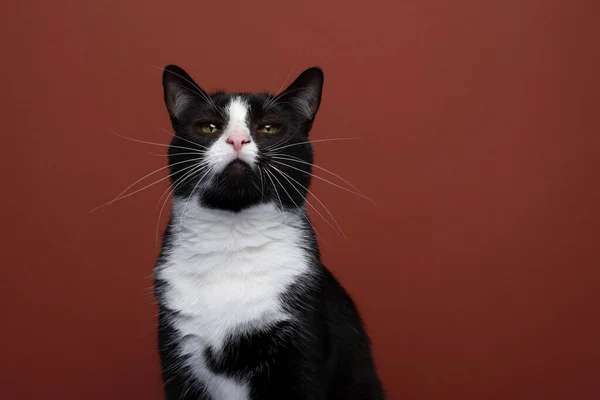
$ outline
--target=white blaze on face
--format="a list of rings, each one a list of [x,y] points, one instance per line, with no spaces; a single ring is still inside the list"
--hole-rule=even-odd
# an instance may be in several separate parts
[[[245,101],[238,97],[234,97],[226,107],[226,111],[228,119],[220,136],[209,148],[206,155],[206,160],[214,173],[220,173],[233,161],[237,159],[245,162],[252,167],[255,166],[258,153],[258,148],[250,134],[250,129],[248,124],[249,106]],[[244,144],[239,152],[236,152],[231,144],[227,142],[228,138],[242,135],[250,142]]]
[[[249,105],[240,99],[238,98],[233,98],[228,105],[226,110],[229,118],[229,120],[224,133],[243,132],[249,135],[250,131],[247,125],[247,120],[249,112]]]

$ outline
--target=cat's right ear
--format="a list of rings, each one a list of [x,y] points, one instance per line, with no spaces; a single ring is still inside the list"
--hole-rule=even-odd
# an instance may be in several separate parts
[[[204,92],[183,69],[174,65],[169,65],[164,69],[163,76],[164,98],[167,109],[171,117],[176,119],[180,119],[189,106],[199,99],[208,96]]]

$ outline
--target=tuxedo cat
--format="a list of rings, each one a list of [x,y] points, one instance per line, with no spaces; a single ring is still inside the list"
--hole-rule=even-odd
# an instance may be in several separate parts
[[[168,66],[163,73],[164,97],[175,134],[169,149],[169,159],[173,204],[160,255],[155,267],[155,293],[159,303],[159,345],[166,400],[198,399],[229,400],[269,399],[288,400],[354,399],[369,400],[384,399],[384,393],[373,362],[369,340],[353,301],[331,273],[321,262],[318,245],[304,204],[311,178],[313,155],[309,134],[320,104],[324,73],[318,68],[307,69],[284,91],[278,95],[239,93],[207,93],[180,67]]]

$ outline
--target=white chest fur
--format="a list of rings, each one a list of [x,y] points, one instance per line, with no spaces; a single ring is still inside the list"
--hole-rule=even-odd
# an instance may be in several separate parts
[[[285,219],[280,211],[272,204],[265,204],[237,213],[201,208],[192,200],[186,207],[184,201],[175,199],[174,203],[172,247],[166,255],[166,259],[157,272],[159,277],[167,283],[162,298],[168,308],[180,312],[173,324],[179,333],[187,338],[182,342],[182,355],[186,355],[192,372],[204,383],[214,399],[242,400],[248,398],[249,389],[245,383],[213,374],[204,366],[203,353],[208,345],[218,354],[228,336],[291,318],[282,307],[279,296],[300,276],[309,272],[307,256],[301,247],[303,236],[299,215],[286,214]]]

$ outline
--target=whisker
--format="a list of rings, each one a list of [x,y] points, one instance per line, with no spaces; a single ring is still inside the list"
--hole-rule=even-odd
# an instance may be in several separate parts
[[[328,209],[318,198],[318,197],[307,188],[301,184],[296,180],[284,172],[274,166],[270,166],[275,170],[281,174],[301,196],[302,194],[293,184],[290,180],[294,182],[304,189],[315,198],[324,209],[334,222],[338,229],[344,239],[346,239],[346,236],[334,217]],[[336,228],[330,223],[328,219],[323,216],[310,202],[306,199],[307,204],[320,216],[328,223],[332,229],[337,232]]]
[[[186,202],[185,203],[182,213],[180,217],[180,224],[182,224],[187,208],[188,205],[196,190],[204,178],[212,171],[214,167],[210,166],[207,171],[198,181],[192,190]]]
[[[208,150],[208,148],[204,146],[192,141],[179,136],[178,138],[193,145],[197,146],[202,149],[204,150]],[[160,129],[164,132],[168,134],[173,137],[178,137],[173,133],[172,133],[165,129],[161,127]]]
[[[280,197],[276,186],[272,178],[271,177],[272,173],[267,169],[265,169],[266,176],[268,177],[272,184],[280,203],[282,212],[284,217],[284,222],[287,227],[288,223],[287,225],[287,219],[284,207]]]
[[[271,152],[277,151],[290,147],[306,144],[310,144],[324,142],[332,141],[347,140],[351,140],[364,139],[361,137],[344,137],[340,138],[330,138],[317,140],[313,140],[302,142],[294,143],[284,146],[273,149],[271,149]]]
[[[160,179],[133,192],[129,193],[128,194],[115,199],[110,202],[111,203],[115,202],[116,201],[124,199],[142,191],[155,185],[165,180],[170,178],[170,175],[167,175],[167,176]],[[193,168],[194,166],[193,164],[192,166],[184,167],[182,171],[189,168]]]
[[[365,199],[374,203],[375,204],[373,200],[362,194],[349,189],[334,183],[326,179],[298,168],[292,166],[285,163],[279,161],[273,160],[273,162],[283,165],[289,168],[297,170],[318,179],[328,183],[334,186]]]
[[[273,178],[275,178],[288,196],[292,202],[300,212],[309,225],[311,226],[316,235],[322,242],[327,243],[323,237],[319,233],[313,225],[308,217],[307,212],[303,209],[294,201],[285,188],[273,173]],[[336,229],[332,226],[327,219],[323,217],[317,209],[304,197],[305,202],[322,218],[329,224],[336,233],[338,233]],[[278,171],[290,184],[302,197],[302,193],[279,171]]]
[[[122,197],[126,192],[140,182],[148,177],[153,175],[161,171],[170,167],[170,165],[168,165],[160,168],[140,178],[130,185],[112,200],[97,207],[91,210],[90,213],[91,213],[103,207],[108,206],[117,201],[128,196]],[[187,162],[192,162],[196,160],[184,160],[179,162],[172,164],[173,165],[181,164]]]
[[[306,87],[301,87],[299,88],[293,89],[279,94],[274,96],[271,101],[267,107],[263,107],[263,111],[266,112],[272,108],[284,94],[287,94],[295,92],[304,90],[305,88]]]
[[[169,186],[163,193],[159,199],[157,203],[157,208],[158,206],[165,195],[171,188],[175,189],[179,187],[175,185],[179,183],[183,183],[183,181],[186,177],[190,177],[199,171],[195,168],[194,168],[190,170],[189,170],[182,176],[178,178],[173,182]],[[208,165],[208,161],[202,161],[204,162],[197,163],[196,166],[201,169],[207,166]]]
[[[168,201],[169,196],[169,192],[172,194],[178,188],[183,185],[186,180],[192,177],[196,174],[202,173],[203,169],[208,168],[206,165],[199,164],[197,167],[189,171],[170,185],[161,196],[158,201],[156,205],[160,204],[162,198],[164,197],[164,200],[160,209],[156,226],[156,230],[155,235],[156,245],[158,245],[159,235],[160,221],[165,207]]]
[[[364,196],[364,194],[356,187],[346,180],[340,176],[336,174],[331,171],[317,165],[304,161],[299,158],[292,156],[271,156],[272,158],[295,162],[311,166],[318,169],[328,173],[344,182],[352,188],[359,193]]]
[[[295,60],[287,75],[282,84],[279,88],[275,93],[275,95],[279,95],[283,88],[286,84],[292,73],[297,64],[297,60]]]
[[[283,140],[281,140],[276,143],[272,145],[267,147],[264,151],[267,153],[271,152],[275,147],[283,145],[291,140],[299,131],[299,126],[292,135]]]
[[[275,94],[272,98],[267,100],[263,105],[263,108],[265,111],[268,110],[267,106],[271,104],[275,100],[282,90],[290,77],[295,67],[296,67],[297,61],[294,61],[294,62],[286,77],[283,82],[279,88],[275,93]]]
[[[263,201],[264,197],[264,188],[263,175],[262,170],[258,164],[257,167],[257,168],[259,172],[260,182],[261,199],[261,203]]]
[[[165,144],[158,143],[146,141],[128,137],[120,134],[109,129],[109,133],[110,132],[122,138],[132,141],[145,144],[161,146],[161,147],[165,147],[170,148],[168,147],[178,148],[191,151],[196,151],[199,149],[190,148],[186,147],[169,145]]]
[[[220,107],[219,107],[206,95],[190,89],[186,87],[180,85],[176,85],[183,90],[193,94],[197,94],[201,95],[201,99],[203,99],[207,102],[208,102],[210,107],[212,108],[218,113],[219,113],[225,120],[226,116],[223,112]]]
[[[272,176],[279,184],[282,190],[286,193],[288,197],[300,212],[304,215],[304,214],[303,210],[299,207],[285,188],[281,183],[277,177],[273,174]]]
[[[184,152],[180,153],[175,153],[173,154],[177,156],[184,155],[202,155],[205,153],[203,152]],[[168,157],[171,155],[169,154],[163,154],[151,153],[147,153],[154,156],[163,157]]]

